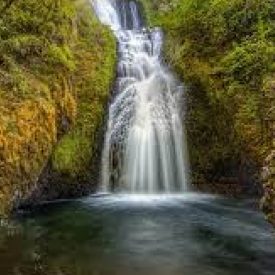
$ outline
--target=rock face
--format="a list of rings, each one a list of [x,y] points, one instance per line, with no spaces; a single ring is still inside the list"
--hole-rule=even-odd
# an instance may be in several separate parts
[[[56,140],[56,132],[55,119],[56,111],[53,105],[49,102],[43,99],[37,99],[37,101],[28,100],[18,104],[10,116],[1,116],[0,145],[0,156],[1,160],[0,173],[0,213],[6,213],[17,204],[22,197],[32,189],[35,182],[36,182],[45,162],[48,158],[51,151]],[[12,132],[5,127],[5,119],[14,124],[16,132]]]
[[[268,220],[275,226],[275,150],[271,152],[271,153],[266,159],[265,161],[262,175],[264,183],[264,196],[261,203],[262,204],[262,208],[266,215]]]
[[[81,0],[47,0],[43,1],[28,0],[24,1],[11,1],[10,5],[3,7],[3,11],[0,16],[0,215],[5,215],[25,201],[31,202],[32,198],[43,199],[76,196],[80,195],[94,184],[91,167],[98,158],[98,142],[101,129],[104,121],[105,107],[108,101],[114,74],[116,51],[116,42],[108,28],[101,25],[94,14],[89,1]],[[4,4],[0,4],[0,11]]]
[[[262,208],[266,215],[268,220],[275,226],[275,149],[275,107],[275,75],[273,75],[265,80],[264,97],[265,114],[264,121],[265,137],[266,143],[268,147],[267,151],[269,153],[265,160],[263,164],[262,177],[264,190],[264,194],[261,203]]]

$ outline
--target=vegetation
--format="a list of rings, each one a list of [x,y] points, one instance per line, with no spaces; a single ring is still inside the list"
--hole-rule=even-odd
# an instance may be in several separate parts
[[[82,0],[47,0],[43,1],[29,0],[0,1],[0,178],[0,213],[6,213],[19,202],[31,193],[43,168],[47,165],[49,159],[52,158],[52,166],[56,173],[65,173],[68,177],[85,176],[86,170],[95,149],[95,135],[102,122],[104,107],[108,99],[108,92],[112,81],[115,58],[115,42],[109,30],[99,24],[93,13],[88,1]]]
[[[142,0],[150,24],[164,27],[166,37],[166,46],[165,53],[168,60],[188,86],[187,95],[188,104],[187,127],[189,138],[190,155],[193,171],[193,179],[195,183],[207,180],[211,182],[221,181],[224,177],[228,178],[237,177],[237,181],[245,184],[250,181],[248,174],[259,175],[264,160],[274,145],[274,115],[275,43],[275,0],[260,1],[256,0],[203,0],[186,0],[160,1],[154,0],[150,1]],[[273,176],[271,190],[268,201],[275,201],[275,180]],[[265,207],[269,212],[271,207]]]

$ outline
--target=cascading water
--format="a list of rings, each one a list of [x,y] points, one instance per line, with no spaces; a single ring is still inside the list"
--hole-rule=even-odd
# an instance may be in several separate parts
[[[115,188],[134,193],[152,193],[163,192],[167,193],[183,191],[187,190],[187,169],[185,136],[180,113],[180,104],[182,97],[182,85],[174,78],[161,61],[162,33],[160,29],[149,30],[145,28],[138,4],[134,1],[122,0],[92,0],[94,8],[100,20],[111,27],[118,41],[118,49],[119,55],[116,86],[112,102],[109,109],[109,118],[102,160],[102,178],[105,191],[113,190]]]

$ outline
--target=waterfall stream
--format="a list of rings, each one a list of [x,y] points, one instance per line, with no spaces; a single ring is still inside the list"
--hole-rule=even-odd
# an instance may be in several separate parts
[[[156,193],[160,192],[169,193],[186,191],[188,179],[187,174],[188,167],[185,135],[181,112],[183,100],[183,86],[175,78],[162,62],[161,53],[163,38],[161,30],[157,28],[153,30],[146,28],[141,12],[139,4],[134,1],[122,0],[91,0],[99,19],[113,30],[118,43],[118,55],[117,78],[112,100],[109,109],[109,115],[102,159],[102,179],[105,192],[116,189],[133,193]]]

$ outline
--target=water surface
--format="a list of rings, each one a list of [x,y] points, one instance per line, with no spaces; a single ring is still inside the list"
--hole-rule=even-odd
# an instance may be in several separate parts
[[[149,195],[113,195],[93,197],[89,197],[83,200],[46,204],[42,205],[36,210],[25,214],[14,221],[14,226],[0,227],[0,274],[82,274],[125,274],[190,275],[194,274],[225,275],[230,274],[239,275],[274,274],[275,268],[275,241],[272,235],[272,229],[265,221],[263,216],[254,206],[252,201],[231,200],[207,195],[188,194],[167,196]]]

